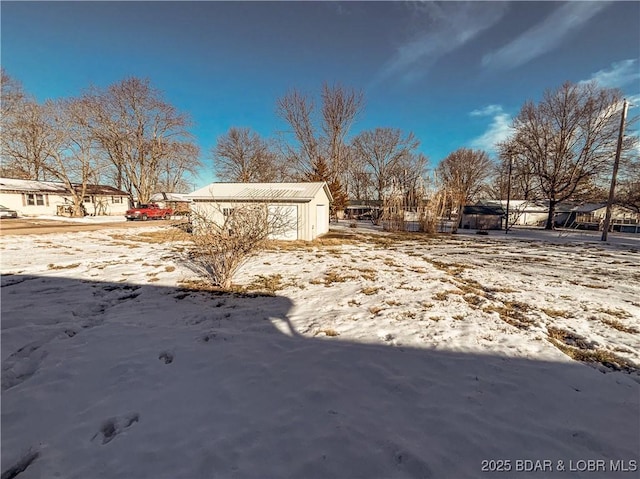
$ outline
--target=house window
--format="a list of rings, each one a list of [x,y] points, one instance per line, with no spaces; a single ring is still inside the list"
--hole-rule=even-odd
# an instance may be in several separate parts
[[[44,206],[45,202],[44,199],[44,195],[40,194],[26,194],[26,202],[28,206],[33,206],[37,205],[40,206]]]
[[[84,196],[83,198],[83,202],[86,203],[92,203],[92,197],[90,196]]]
[[[236,208],[223,208],[223,215],[224,217],[228,217],[232,215],[235,209]]]
[[[115,204],[122,204],[123,202],[123,198],[121,197],[112,197],[112,203]]]

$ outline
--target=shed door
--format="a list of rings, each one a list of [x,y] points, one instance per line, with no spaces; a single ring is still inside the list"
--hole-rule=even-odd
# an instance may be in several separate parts
[[[270,235],[270,239],[283,240],[298,240],[298,209],[296,205],[286,205],[282,206],[274,205],[270,205],[268,209],[270,220],[274,221],[277,226],[277,231],[273,234]]]
[[[329,231],[328,210],[327,205],[316,205],[316,220],[317,222],[316,227],[317,235],[325,234]]]

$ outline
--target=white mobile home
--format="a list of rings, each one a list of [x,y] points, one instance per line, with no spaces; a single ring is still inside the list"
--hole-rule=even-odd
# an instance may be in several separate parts
[[[275,239],[300,240],[310,241],[329,231],[329,214],[332,197],[326,182],[311,182],[309,183],[213,183],[185,196],[192,201],[191,207],[194,212],[202,211],[213,215],[215,221],[216,214],[222,223],[225,212],[240,205],[255,204],[266,205],[270,211],[276,211],[281,215],[286,215],[289,221],[286,231],[281,231]]]
[[[73,199],[62,183],[54,182],[16,179],[10,178],[0,178],[0,203],[4,206],[17,211],[20,216],[61,215],[67,215],[70,208],[73,204]],[[109,215],[116,216],[123,215],[129,206],[127,193],[107,185],[87,185],[83,203],[87,214],[92,215]]]

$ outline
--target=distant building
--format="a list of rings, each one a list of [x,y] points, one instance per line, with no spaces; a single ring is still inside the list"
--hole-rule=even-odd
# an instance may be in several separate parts
[[[151,196],[149,202],[151,203],[155,203],[164,208],[171,208],[176,215],[185,215],[189,213],[192,200],[185,194],[162,192],[159,193],[156,193]]]
[[[73,199],[63,183],[7,178],[0,178],[0,204],[17,211],[20,216],[29,216],[50,215],[69,216],[73,206]],[[124,215],[129,206],[128,194],[111,186],[101,185],[88,185],[82,202],[87,215],[106,215],[117,216]],[[80,190],[81,185],[74,184],[75,189]]]
[[[556,227],[597,230],[602,228],[602,224],[606,213],[606,203],[589,203],[581,204],[573,202],[562,202],[556,204],[553,221]],[[473,205],[464,207],[461,228],[481,229],[496,229],[503,228],[507,204],[507,200],[482,200]],[[544,200],[510,200],[509,205],[509,226],[545,226],[548,217],[549,202]],[[640,224],[640,215],[630,209],[613,205],[612,210],[611,222],[613,231],[628,231],[637,230],[634,226]],[[502,217],[499,228],[497,217],[500,213]],[[474,228],[473,224],[479,224],[478,228]]]
[[[464,229],[493,230],[497,230],[502,229],[505,215],[505,212],[500,205],[492,205],[478,204],[463,207],[461,226]]]

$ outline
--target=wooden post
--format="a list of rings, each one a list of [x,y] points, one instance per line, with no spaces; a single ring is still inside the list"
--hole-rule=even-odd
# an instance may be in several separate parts
[[[616,179],[619,166],[619,162],[621,154],[625,123],[628,104],[626,98],[623,103],[620,127],[618,140],[613,169],[609,195],[606,207],[606,212],[603,227],[601,241],[606,241],[610,224],[612,211],[612,205],[614,197],[614,193],[616,184]]]

